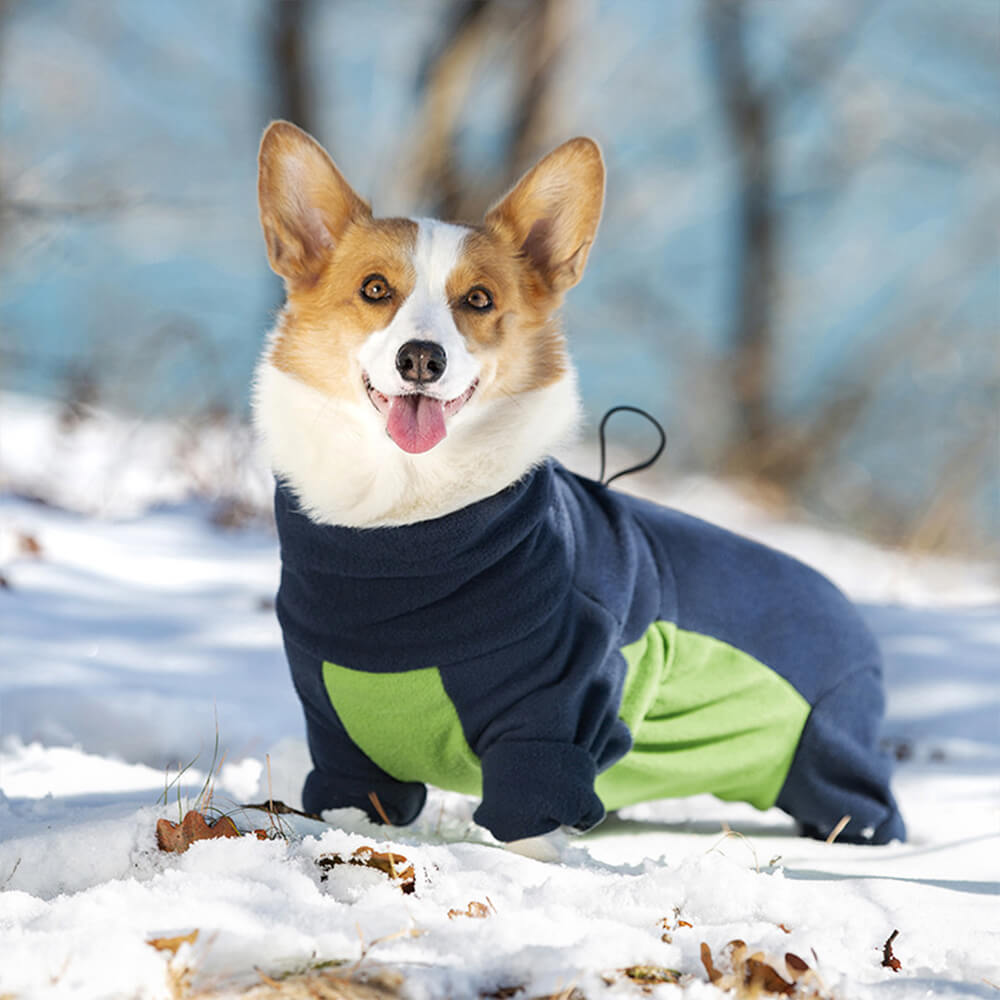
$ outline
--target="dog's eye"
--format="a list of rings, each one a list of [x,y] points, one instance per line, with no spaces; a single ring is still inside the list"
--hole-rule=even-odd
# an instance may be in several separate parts
[[[465,303],[472,308],[476,310],[483,311],[487,310],[493,305],[493,301],[489,292],[484,288],[477,286],[472,289],[465,297]]]
[[[360,289],[360,294],[366,301],[375,302],[389,298],[391,294],[391,289],[386,279],[382,275],[374,274],[365,278]]]

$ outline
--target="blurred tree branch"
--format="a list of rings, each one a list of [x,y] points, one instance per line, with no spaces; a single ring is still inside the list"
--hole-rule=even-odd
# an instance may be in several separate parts
[[[742,454],[770,438],[774,432],[771,399],[773,391],[774,331],[773,306],[778,294],[778,220],[774,202],[774,176],[773,103],[768,93],[752,79],[748,66],[746,8],[742,0],[705,0],[705,13],[711,54],[724,117],[735,156],[737,179],[737,273],[730,334],[730,375],[737,411],[735,438],[731,446],[733,455]]]
[[[716,86],[735,162],[737,218],[734,288],[729,335],[728,377],[736,408],[733,433],[723,461],[731,472],[764,477],[786,488],[794,484],[810,464],[809,449],[822,450],[837,442],[856,420],[870,395],[862,380],[831,400],[805,441],[800,427],[790,432],[775,412],[776,309],[782,295],[780,212],[777,205],[777,162],[776,123],[785,103],[827,84],[848,56],[873,5],[872,0],[854,0],[839,7],[836,17],[791,43],[778,76],[770,83],[756,79],[751,69],[749,23],[753,7],[742,0],[704,0],[704,19]],[[789,441],[797,441],[793,456],[789,452]]]
[[[307,36],[313,10],[312,0],[272,0],[268,21],[268,43],[275,86],[275,108],[272,116],[287,119],[310,133],[315,133],[315,105],[307,54]]]
[[[457,144],[460,117],[467,104],[475,64],[481,56],[485,41],[487,24],[497,0],[455,0],[450,4],[440,37],[429,54],[418,79],[418,87],[423,93],[425,126],[418,154],[419,184],[433,214],[446,219],[458,219],[464,216],[464,201],[469,195],[461,177]]]
[[[533,164],[538,157],[548,150],[544,147],[552,138],[554,113],[552,105],[552,93],[564,47],[572,27],[571,0],[539,0],[528,5],[519,30],[524,39],[517,45],[520,56],[517,77],[519,88],[512,114],[512,123],[505,182],[511,183]]]
[[[550,143],[554,116],[551,104],[553,87],[564,42],[573,28],[571,0],[452,0],[439,37],[430,51],[417,81],[423,97],[423,121],[417,155],[418,189],[432,213],[446,219],[478,218],[498,191],[510,185]],[[515,81],[515,97],[508,111],[510,124],[503,137],[502,169],[495,176],[470,176],[462,170],[459,142],[463,115],[470,111],[470,95],[477,72],[505,39],[514,47],[516,56],[507,71]]]

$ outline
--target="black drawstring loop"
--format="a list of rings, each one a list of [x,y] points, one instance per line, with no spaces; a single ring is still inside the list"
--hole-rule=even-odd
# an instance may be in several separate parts
[[[635,472],[639,472],[653,465],[663,452],[666,446],[667,438],[665,430],[657,420],[647,412],[637,407],[626,405],[620,405],[612,408],[606,412],[599,425],[600,467],[599,482],[606,486],[611,484],[615,480]],[[629,467],[617,473],[605,480],[606,448],[605,427],[610,417],[619,411],[625,411],[635,413],[643,417],[651,423],[659,433],[660,441],[655,453],[646,461]]]

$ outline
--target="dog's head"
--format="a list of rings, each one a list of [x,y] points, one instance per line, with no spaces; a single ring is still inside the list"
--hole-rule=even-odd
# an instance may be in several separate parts
[[[404,523],[444,514],[506,487],[543,459],[576,423],[575,380],[555,314],[564,293],[580,279],[600,219],[605,172],[598,147],[590,139],[574,138],[545,157],[474,227],[421,219],[376,218],[316,141],[288,122],[275,122],[265,131],[259,156],[259,206],[270,265],[286,282],[287,301],[258,370],[255,417],[271,463],[316,521],[363,526]]]

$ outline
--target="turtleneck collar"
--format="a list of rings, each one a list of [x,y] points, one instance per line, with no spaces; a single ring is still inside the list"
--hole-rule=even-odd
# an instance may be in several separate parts
[[[467,571],[475,572],[502,559],[534,531],[549,509],[552,501],[555,463],[550,459],[518,482],[490,497],[442,517],[394,527],[360,528],[315,524],[302,512],[291,489],[279,481],[275,494],[275,513],[284,564],[309,571],[360,579],[410,578],[447,573],[461,575]]]

